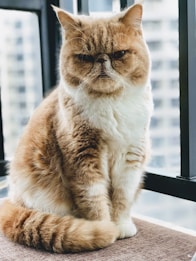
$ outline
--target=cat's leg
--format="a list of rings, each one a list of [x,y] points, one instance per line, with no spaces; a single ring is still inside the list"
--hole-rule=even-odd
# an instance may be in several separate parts
[[[112,206],[113,210],[112,217],[113,221],[117,224],[120,232],[119,238],[122,238],[134,236],[137,232],[137,229],[131,218],[131,208],[134,201],[137,193],[141,185],[144,163],[145,159],[144,152],[143,148],[132,147],[129,151],[125,156],[125,158],[121,161],[124,161],[124,168],[122,163],[122,167],[120,171],[116,168],[114,171],[112,178],[112,185],[113,189],[112,196]]]
[[[98,179],[100,180],[95,180],[90,182],[86,182],[86,184],[76,181],[74,186],[72,182],[72,192],[74,204],[76,208],[75,211],[76,216],[77,216],[90,220],[111,220],[110,211],[110,205],[108,197],[107,189],[107,185],[105,181],[106,180]],[[92,176],[96,173],[90,173],[90,171],[88,171],[88,175],[92,175]]]
[[[74,173],[69,179],[69,187],[71,192],[71,196],[74,203],[74,211],[75,215],[89,220],[111,220],[110,209],[111,211],[111,203],[109,199],[108,190],[109,184],[107,176],[107,172],[104,161],[104,156],[100,157],[100,153],[98,153],[93,149],[88,148],[80,153],[80,158],[75,156],[73,164],[76,168],[74,169]]]

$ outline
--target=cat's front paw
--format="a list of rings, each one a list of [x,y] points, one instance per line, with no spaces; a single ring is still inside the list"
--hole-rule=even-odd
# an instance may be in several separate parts
[[[117,226],[119,230],[119,234],[118,238],[120,239],[134,236],[137,232],[137,229],[135,225],[130,218],[129,220],[125,220],[118,223],[117,222]]]

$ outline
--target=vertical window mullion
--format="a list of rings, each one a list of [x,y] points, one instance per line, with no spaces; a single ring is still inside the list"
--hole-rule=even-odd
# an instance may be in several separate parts
[[[136,2],[133,0],[120,0],[120,4],[121,10],[122,10],[134,4]]]
[[[84,14],[87,15],[89,14],[89,0],[78,0],[78,13]]]
[[[181,177],[187,179],[191,179],[196,178],[196,162],[195,158],[196,152],[196,122],[195,118],[196,108],[196,87],[195,89],[196,77],[195,69],[196,67],[196,45],[195,22],[195,0],[179,0],[179,59],[180,81],[180,117],[181,125],[180,123],[181,131]]]
[[[60,0],[48,0],[50,1],[40,0],[31,1],[21,0],[16,1],[14,0],[0,2],[0,8],[14,10],[18,10],[32,12],[36,13],[38,15],[39,21],[40,38],[41,46],[41,55],[43,86],[43,91],[44,93],[54,86],[56,83],[57,78],[56,71],[57,66],[56,61],[57,61],[56,56],[58,48],[58,31],[56,26],[57,22],[55,14],[51,8],[51,4],[58,5]],[[6,168],[7,162],[4,157],[4,146],[3,127],[1,105],[1,99],[0,102],[0,176],[7,174],[6,173]]]
[[[3,137],[3,131],[2,120],[2,116],[1,103],[1,99],[0,102],[0,161],[3,160],[4,160],[4,152]]]
[[[41,49],[41,56],[43,85],[43,93],[46,93],[52,88],[56,85],[57,81],[56,69],[57,67],[57,56],[56,58],[58,47],[59,40],[58,37],[58,31],[56,25],[57,23],[55,14],[51,7],[51,4],[58,6],[59,5],[59,1],[58,0],[54,0],[48,1],[42,0],[42,9],[39,18],[40,37],[41,45],[40,43]]]

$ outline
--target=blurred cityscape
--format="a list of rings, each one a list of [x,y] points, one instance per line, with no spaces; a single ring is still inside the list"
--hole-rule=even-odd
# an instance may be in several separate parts
[[[175,176],[180,173],[180,139],[179,116],[179,87],[178,48],[178,0],[144,0],[144,20],[143,24],[145,37],[149,47],[152,60],[152,70],[151,79],[154,102],[154,114],[151,123],[152,149],[152,160],[149,166],[155,168],[161,169],[164,168],[167,173],[166,175],[171,175]]]
[[[14,11],[0,10],[0,30],[1,34],[0,47],[0,76],[1,96],[3,123],[4,145],[5,155],[6,159],[11,159],[19,138],[25,125],[26,125],[30,115],[38,104],[39,104],[42,98],[42,88],[41,65],[40,55],[39,36],[38,20],[37,16],[33,13]]]
[[[179,81],[178,58],[178,0],[144,0],[144,6],[143,25],[145,37],[149,47],[152,60],[152,70],[151,79],[154,101],[154,113],[151,124],[152,150],[152,159],[148,167],[160,171],[165,175],[176,176],[180,173],[180,139],[179,116]],[[1,33],[0,48],[0,80],[3,122],[4,129],[3,130],[5,145],[5,153],[6,159],[11,159],[19,137],[30,116],[34,109],[40,102],[42,98],[42,83],[38,19],[35,14],[26,12],[0,10],[0,29]],[[139,213],[179,224],[189,228],[196,229],[195,219],[196,207],[195,203],[166,196],[151,192],[143,191],[134,210]],[[90,15],[99,14],[103,15],[109,12],[116,11],[120,8],[119,1],[105,0],[96,1],[89,0],[89,5]],[[5,194],[5,185],[0,192],[0,197]],[[66,8],[66,1],[61,0],[62,5]],[[183,216],[186,211],[186,217]]]

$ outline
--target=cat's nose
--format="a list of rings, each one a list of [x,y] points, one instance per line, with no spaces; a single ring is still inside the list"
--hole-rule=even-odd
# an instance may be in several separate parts
[[[99,63],[103,63],[107,60],[103,58],[102,58],[98,58],[97,61]]]
[[[103,63],[107,61],[107,59],[106,55],[99,55],[96,60],[96,62],[103,64]]]

